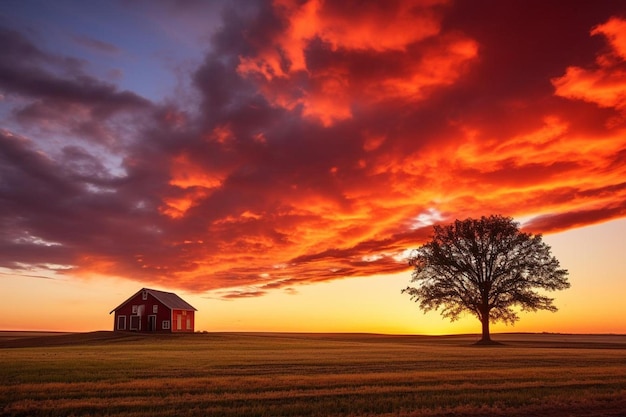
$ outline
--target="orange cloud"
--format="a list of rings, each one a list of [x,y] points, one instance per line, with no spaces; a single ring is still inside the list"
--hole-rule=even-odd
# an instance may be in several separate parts
[[[173,158],[172,160],[170,184],[184,189],[194,187],[201,187],[209,189],[212,189],[220,186],[223,180],[222,176],[209,172],[203,167],[196,164],[190,160],[189,156],[183,154]]]
[[[609,42],[614,53],[620,56],[624,60],[626,60],[626,20],[614,17],[606,22],[594,28],[591,32],[592,35],[600,34],[605,36]]]
[[[439,210],[458,213],[460,208],[465,215],[478,215],[482,212],[505,212],[514,215],[522,215],[526,213],[550,213],[568,211],[582,211],[613,206],[614,202],[626,197],[624,187],[613,188],[613,184],[619,184],[626,175],[626,166],[620,165],[615,158],[626,150],[626,129],[617,129],[602,136],[591,137],[574,131],[563,119],[547,115],[542,126],[535,130],[511,137],[485,138],[479,128],[467,129],[468,136],[461,146],[452,144],[449,149],[433,149],[431,154],[422,156],[431,162],[426,165],[404,165],[411,168],[411,174],[436,180],[429,183],[429,191],[438,190]]]
[[[209,195],[216,189],[221,186],[225,176],[218,172],[211,172],[196,163],[186,154],[182,154],[172,158],[170,172],[171,177],[169,184],[176,187],[170,195],[163,198],[163,204],[159,209],[161,213],[175,219],[183,217],[188,210]],[[218,142],[223,143],[227,141],[228,135],[221,129],[216,129],[215,138]]]
[[[0,130],[0,219],[2,223],[0,267],[19,268],[30,265],[66,265],[73,274],[109,274],[198,291],[214,290],[222,298],[250,297],[309,283],[407,270],[406,253],[429,237],[432,223],[493,213],[523,217],[528,231],[551,232],[626,216],[626,121],[624,91],[624,21],[586,4],[588,14],[543,2],[499,4],[480,10],[467,2],[283,0],[227,12],[189,84],[198,100],[178,105],[149,103],[137,96],[83,77],[65,79],[43,69],[66,61],[39,50],[22,37],[0,31],[0,37],[16,55],[0,61],[15,63],[20,72],[0,63],[0,86],[10,90],[11,124],[28,123],[22,136]],[[84,143],[102,128],[111,140]],[[70,142],[67,134],[93,133]],[[81,108],[75,121],[66,111]]]
[[[257,72],[269,80],[275,77],[283,77],[295,72],[308,70],[305,54],[305,50],[312,41],[319,40],[330,45],[331,49],[366,50],[382,51],[389,50],[405,50],[408,45],[439,33],[439,18],[431,8],[448,2],[431,0],[426,2],[420,0],[399,2],[390,2],[384,5],[374,3],[364,4],[354,4],[350,2],[334,3],[321,0],[313,0],[302,3],[294,0],[275,0],[273,4],[276,11],[286,27],[285,31],[277,35],[270,48],[262,49],[257,57],[241,57],[238,69],[241,73]]]
[[[596,69],[586,69],[578,67],[569,67],[564,76],[552,80],[556,90],[556,94],[563,97],[584,100],[594,103],[602,107],[615,108],[623,112],[626,111],[626,70],[623,69],[626,58],[626,20],[613,18],[591,31],[591,35],[604,35],[609,42],[610,48],[609,52],[599,55],[596,60]]]
[[[462,37],[454,36],[442,36],[437,45],[424,50],[422,59],[407,62],[407,71],[399,76],[392,76],[382,81],[382,92],[378,90],[378,96],[385,98],[403,97],[415,99],[422,99],[426,97],[430,89],[454,83],[461,75],[467,64],[478,55],[478,46],[476,42]]]
[[[461,75],[466,64],[478,55],[476,42],[457,34],[440,36],[440,7],[444,2],[405,1],[381,5],[374,3],[359,6],[319,1],[301,3],[290,0],[283,0],[273,3],[286,28],[276,33],[270,48],[261,48],[255,56],[241,56],[237,72],[248,77],[260,76],[261,92],[275,105],[291,110],[301,108],[302,114],[327,126],[353,117],[353,107],[395,98],[424,99],[431,88],[452,84]],[[374,66],[384,66],[384,71],[364,72],[359,65],[368,65],[368,61],[375,62]],[[419,52],[415,50],[417,43],[436,39]],[[325,55],[324,61],[313,62],[313,54]]]
[[[238,73],[255,81],[270,103],[315,123],[279,141],[272,130],[264,131],[260,142],[257,130],[251,130],[249,140],[253,145],[245,145],[240,128],[233,122],[216,124],[206,142],[218,144],[224,157],[233,152],[241,158],[224,172],[187,154],[172,159],[170,184],[181,190],[167,198],[163,213],[182,222],[197,215],[203,207],[215,207],[221,199],[232,205],[226,214],[207,220],[204,233],[192,233],[188,240],[195,243],[200,235],[203,242],[176,246],[185,254],[179,256],[174,269],[168,259],[161,266],[177,283],[191,288],[220,289],[221,298],[261,296],[272,289],[353,276],[404,271],[406,251],[427,237],[433,222],[492,213],[537,217],[526,224],[527,230],[551,232],[624,215],[626,164],[626,126],[617,123],[592,132],[582,129],[576,112],[564,107],[541,108],[531,111],[533,100],[518,97],[515,102],[505,101],[505,119],[493,121],[489,115],[460,115],[439,118],[430,140],[418,123],[389,111],[380,125],[362,119],[391,104],[429,106],[437,90],[452,89],[480,59],[478,42],[461,33],[442,33],[435,14],[426,14],[432,24],[427,31],[404,34],[393,41],[389,31],[380,35],[387,40],[374,48],[373,38],[363,34],[358,41],[337,29],[348,17],[326,3],[314,1],[300,4],[284,2],[274,4],[286,27],[275,34],[273,48],[239,60]],[[564,76],[553,81],[555,95],[573,102],[580,100],[620,110],[622,105],[619,87],[620,70],[600,55],[592,71],[563,66]],[[356,31],[379,30],[385,17],[369,13],[367,7],[357,18]],[[613,80],[609,90],[594,81],[582,87],[585,78]],[[600,26],[593,33],[616,33],[615,24]],[[354,130],[332,130],[347,120],[354,120]],[[159,260],[153,259],[146,270],[160,275]],[[615,51],[618,41],[611,41],[613,64],[622,59]],[[354,63],[361,60],[373,65],[367,72]],[[258,154],[241,154],[251,146]],[[386,64],[384,70],[376,68],[379,59]],[[308,132],[317,122],[319,130]],[[285,175],[270,174],[277,169]],[[219,195],[206,191],[219,189]]]

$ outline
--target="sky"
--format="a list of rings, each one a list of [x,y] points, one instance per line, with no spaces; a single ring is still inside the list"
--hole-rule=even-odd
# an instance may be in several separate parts
[[[313,0],[153,1],[7,0],[0,2],[0,293],[0,329],[82,331],[113,328],[109,311],[142,287],[176,292],[198,309],[195,329],[213,331],[327,331],[436,334],[478,332],[480,323],[471,316],[450,324],[435,312],[423,314],[402,290],[410,283],[407,254],[429,239],[434,224],[497,213],[515,218],[526,232],[541,233],[569,275],[572,288],[552,295],[559,312],[523,313],[516,326],[495,325],[493,331],[626,333],[626,259],[626,6],[616,1],[448,1],[444,0],[334,1]]]

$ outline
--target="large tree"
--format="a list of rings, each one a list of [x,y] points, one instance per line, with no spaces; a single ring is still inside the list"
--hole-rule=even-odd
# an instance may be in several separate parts
[[[541,236],[521,232],[518,224],[508,217],[493,215],[476,219],[458,220],[448,225],[435,225],[432,239],[414,251],[410,256],[409,264],[414,267],[411,282],[417,286],[405,288],[402,292],[410,295],[423,311],[440,310],[443,316],[453,321],[468,312],[476,316],[482,323],[482,340],[478,343],[491,343],[489,323],[499,321],[512,324],[519,319],[514,307],[526,311],[546,310],[557,311],[552,299],[534,290],[538,289],[550,291],[566,289],[570,286],[565,269],[560,269],[558,260],[551,254],[549,246],[543,242]]]

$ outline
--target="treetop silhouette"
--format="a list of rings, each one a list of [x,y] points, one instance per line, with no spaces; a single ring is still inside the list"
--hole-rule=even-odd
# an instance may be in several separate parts
[[[410,295],[411,299],[418,303],[421,310],[428,311],[441,309],[442,316],[454,321],[463,313],[470,312],[482,322],[482,338],[479,343],[491,343],[489,323],[500,321],[512,324],[520,318],[514,308],[519,307],[522,311],[557,310],[552,299],[536,291],[537,289],[551,291],[569,288],[568,271],[560,268],[559,262],[551,253],[550,247],[542,241],[542,236],[521,232],[518,224],[511,218],[497,215],[476,219],[457,220],[450,225],[435,225],[432,239],[414,251],[409,258],[409,265],[414,267],[411,280],[416,286],[409,286],[401,291]]]

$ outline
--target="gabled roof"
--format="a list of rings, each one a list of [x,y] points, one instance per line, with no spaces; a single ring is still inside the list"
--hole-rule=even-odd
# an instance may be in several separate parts
[[[146,288],[142,288],[114,309],[108,314],[110,314],[116,311],[126,304],[132,299],[142,292],[145,291],[151,295],[163,304],[170,309],[175,309],[191,311],[197,311],[197,309],[192,306],[185,301],[176,294],[175,293],[167,292]]]

